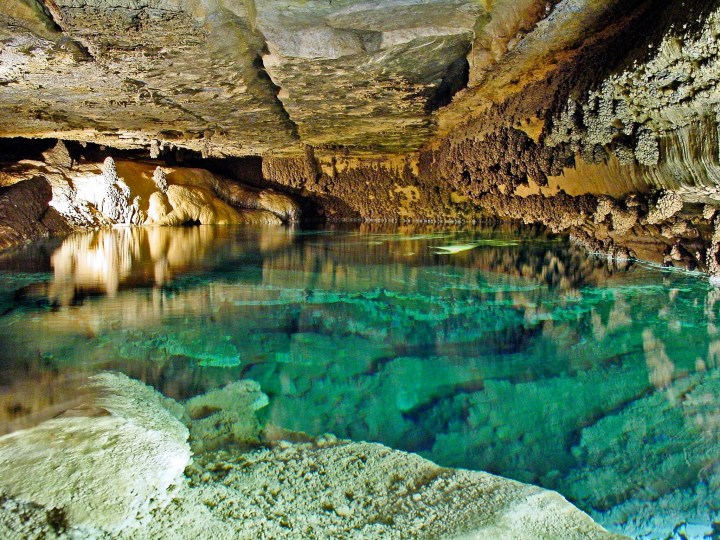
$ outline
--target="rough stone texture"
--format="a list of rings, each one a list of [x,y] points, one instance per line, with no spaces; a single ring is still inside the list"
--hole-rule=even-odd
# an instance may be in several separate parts
[[[720,5],[717,0],[654,2],[605,0],[513,1],[418,0],[389,2],[258,0],[254,2],[185,2],[128,0],[110,8],[99,0],[38,3],[14,0],[1,16],[0,101],[8,112],[0,123],[0,134],[63,138],[139,149],[170,164],[191,150],[202,156],[261,155],[264,180],[256,185],[308,197],[325,218],[397,221],[468,221],[497,217],[543,223],[571,235],[589,247],[618,257],[635,256],[680,267],[716,271],[710,214],[699,205],[720,206],[720,145],[718,141]],[[270,191],[263,195],[244,193],[247,209],[271,210],[283,220],[295,216],[297,206]],[[152,194],[125,199],[124,222],[139,222]],[[104,223],[91,209],[79,206],[67,214],[74,223]],[[171,213],[169,200],[153,194],[152,220],[163,221]],[[45,157],[50,166],[73,166],[59,147]],[[232,204],[239,192],[216,182],[212,189]],[[57,200],[77,199],[72,189],[62,189]],[[264,222],[269,214],[254,213],[247,220]],[[199,219],[196,210],[182,214],[182,219]],[[0,175],[2,183],[12,182],[13,171]],[[656,204],[674,200],[667,211]]]
[[[0,482],[0,533],[7,538],[141,539],[240,538],[459,538],[495,537],[539,539],[621,539],[620,535],[610,534],[554,492],[484,473],[442,468],[418,456],[374,444],[339,441],[331,434],[306,442],[290,443],[282,437],[303,438],[268,426],[266,433],[274,432],[276,443],[244,450],[226,443],[238,440],[235,427],[222,448],[197,454],[183,478],[182,471],[189,462],[188,431],[179,420],[187,410],[191,437],[198,434],[207,443],[208,421],[216,422],[217,409],[234,408],[244,442],[256,441],[258,425],[253,413],[268,402],[255,382],[241,381],[187,401],[186,408],[127,376],[103,373],[91,379],[97,397],[83,407],[68,410],[58,418],[0,438],[0,463],[5,471]]]
[[[276,90],[256,62],[264,46],[260,33],[253,30],[246,6],[242,2],[208,3],[197,1],[180,3],[162,0],[121,2],[111,7],[104,1],[76,2],[70,0],[44,3],[53,6],[50,18],[33,0],[11,0],[9,9],[3,9],[0,33],[3,44],[0,56],[3,109],[17,117],[4,124],[2,131],[35,136],[51,131],[72,134],[71,139],[109,142],[122,147],[149,147],[164,151],[180,139],[181,145],[207,154],[256,152],[292,146],[296,138],[292,123],[275,96]],[[44,88],[53,87],[52,99]]]
[[[0,527],[3,537],[30,537],[31,524],[23,524],[19,531],[6,513],[16,513],[24,505],[41,505],[48,512],[46,520],[58,528],[97,529],[108,532],[116,532],[148,522],[150,511],[169,503],[172,491],[181,484],[183,471],[190,460],[187,429],[175,416],[183,410],[178,404],[167,400],[145,385],[122,375],[103,374],[91,378],[95,399],[33,428],[12,433],[0,438],[0,465],[3,471],[0,481],[0,489],[6,497]]]
[[[239,455],[223,451],[198,456],[190,473],[190,487],[172,514],[159,518],[148,530],[152,538],[191,538],[208,533],[217,537],[248,538],[414,538],[423,539],[450,538],[607,539],[623,537],[606,532],[557,494],[483,473],[441,468],[417,456],[392,450],[377,444],[339,442],[329,436],[312,443],[280,443],[272,448]]]
[[[144,147],[155,157],[177,146],[212,155],[247,155],[273,151],[301,153],[301,142],[317,145],[346,145],[369,151],[405,151],[416,148],[433,133],[432,110],[446,103],[468,80],[467,60],[474,34],[494,20],[494,3],[465,0],[394,1],[390,2],[263,0],[241,2],[230,0],[177,2],[169,0],[129,1],[110,6],[102,0],[37,2],[33,0],[11,0],[1,16],[0,99],[7,113],[0,128],[4,134],[45,137],[49,133],[68,139],[105,143],[120,147]],[[52,100],[42,89],[53,87]],[[519,26],[532,24],[520,17]],[[526,15],[536,19],[536,9]]]
[[[245,223],[274,225],[300,220],[301,208],[292,197],[271,189],[250,188],[202,169],[178,167],[158,167],[151,164],[120,161],[107,157],[102,164],[87,160],[77,163],[71,158],[65,146],[60,142],[44,154],[46,161],[22,160],[7,167],[5,176],[8,187],[1,188],[0,224],[3,228],[1,247],[54,234],[65,234],[75,227],[94,227],[116,225],[180,225],[186,223],[215,224]]]
[[[462,86],[462,62],[470,47],[473,29],[486,12],[480,4],[463,0],[436,0],[420,2],[299,2],[283,0],[261,0],[256,2],[257,12],[256,24],[266,37],[270,53],[262,58],[272,80],[280,89],[278,96],[296,125],[302,142],[316,146],[347,146],[363,150],[393,152],[417,148],[432,132],[433,123],[427,112],[440,99],[438,92],[449,92]]]
[[[0,249],[22,242],[33,240],[55,234],[61,234],[69,232],[71,228],[63,217],[53,208],[48,206],[52,196],[52,189],[44,178],[38,176],[5,188],[0,187]]]
[[[192,398],[185,403],[187,414],[191,420],[190,429],[193,451],[198,452],[211,450],[228,443],[258,443],[261,427],[256,417],[256,411],[268,405],[268,397],[260,391],[260,386],[253,381],[237,381],[226,386]]]

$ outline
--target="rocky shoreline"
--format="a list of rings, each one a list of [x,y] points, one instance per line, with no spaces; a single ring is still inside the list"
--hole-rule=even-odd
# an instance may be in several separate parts
[[[259,424],[254,412],[268,403],[256,382],[240,381],[182,404],[164,397],[143,384],[120,374],[105,373],[89,378],[92,395],[87,402],[33,428],[0,437],[0,492],[0,533],[7,538],[235,538],[478,538],[483,537],[526,538],[622,538],[606,532],[556,493],[488,474],[439,467],[420,457],[375,444],[342,441],[328,435],[315,439]]]

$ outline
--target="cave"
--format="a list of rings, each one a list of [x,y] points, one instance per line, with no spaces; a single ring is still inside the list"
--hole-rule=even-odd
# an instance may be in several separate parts
[[[0,464],[0,539],[304,539],[703,539],[720,537],[720,11],[720,0],[70,0],[3,0],[0,4]]]

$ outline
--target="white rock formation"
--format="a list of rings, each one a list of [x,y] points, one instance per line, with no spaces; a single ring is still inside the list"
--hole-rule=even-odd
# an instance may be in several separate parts
[[[57,418],[45,422],[31,429],[15,432],[0,438],[0,491],[17,505],[30,503],[58,511],[68,527],[87,531],[80,536],[92,537],[88,530],[103,531],[112,533],[139,526],[149,521],[151,511],[161,508],[169,502],[174,489],[182,483],[184,470],[190,459],[187,428],[177,419],[182,409],[142,383],[118,374],[101,374],[90,379],[97,396],[87,407],[72,409]],[[19,531],[7,530],[9,520],[6,514],[0,520],[0,538],[18,538]]]
[[[232,207],[215,196],[211,191],[199,187],[171,185],[167,189],[167,193],[158,192],[151,197],[148,213],[152,220],[148,220],[145,224],[164,225],[181,225],[185,223],[214,224],[230,224],[242,222],[240,214]],[[155,196],[159,194],[166,195],[167,205],[162,197]],[[164,213],[168,205],[172,209],[168,212]]]
[[[98,198],[94,201],[97,208],[108,218],[114,223],[129,224],[132,211],[129,202],[131,195],[130,189],[118,175],[115,163],[111,157],[107,157],[104,162],[102,168],[102,173],[99,188]]]
[[[70,168],[72,161],[64,145],[59,144],[45,154],[47,162],[22,160],[22,172],[6,176],[9,183],[21,181],[34,175],[45,177],[52,187],[53,197],[49,204],[75,227],[99,227],[115,225],[181,225],[187,223],[212,224],[268,224],[275,225],[300,220],[300,205],[290,197],[274,190],[250,188],[217,176],[204,169],[173,167],[156,167],[149,164],[117,161],[108,156],[102,164],[92,163],[75,164]]]
[[[153,173],[153,181],[160,192],[166,193],[168,189],[167,175],[165,171],[161,167],[157,167]]]

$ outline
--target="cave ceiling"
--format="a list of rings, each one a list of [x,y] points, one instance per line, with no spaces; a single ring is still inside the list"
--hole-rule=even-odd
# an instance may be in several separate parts
[[[52,136],[100,142],[113,141],[121,146],[143,145],[154,139],[217,155],[240,155],[295,152],[304,145],[345,147],[385,152],[403,152],[417,147],[432,134],[435,123],[432,113],[467,78],[467,58],[476,28],[489,20],[486,2],[475,0],[391,0],[362,2],[347,0],[112,0],[5,0],[0,18],[0,108],[0,131],[5,136]]]
[[[320,150],[368,155],[407,154],[450,130],[489,103],[500,101],[512,88],[545,76],[560,56],[594,33],[615,0],[352,0],[3,0],[0,10],[0,137],[51,137],[110,145],[117,148],[187,148],[211,157],[302,154],[305,144]]]

